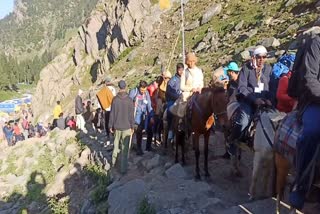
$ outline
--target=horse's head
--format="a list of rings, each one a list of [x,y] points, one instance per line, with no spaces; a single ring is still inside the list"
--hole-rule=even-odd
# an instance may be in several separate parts
[[[228,122],[227,111],[228,97],[226,93],[226,90],[222,87],[216,87],[218,88],[213,88],[213,93],[211,101],[211,110],[218,121],[217,121],[220,125],[224,127],[227,126]]]

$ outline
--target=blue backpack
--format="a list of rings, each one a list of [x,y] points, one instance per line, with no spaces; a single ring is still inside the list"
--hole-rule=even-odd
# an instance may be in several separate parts
[[[296,54],[286,54],[282,56],[281,56],[276,64],[274,64],[272,72],[276,78],[281,78],[279,77],[283,74],[287,74],[290,70],[292,70],[295,59]]]

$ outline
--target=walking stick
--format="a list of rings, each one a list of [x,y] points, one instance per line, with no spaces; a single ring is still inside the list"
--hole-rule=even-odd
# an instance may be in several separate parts
[[[129,156],[131,148],[133,135],[134,135],[134,131],[133,131],[130,136],[129,147],[128,156]],[[134,106],[135,104],[134,109],[134,119],[136,115],[137,105],[137,100],[136,98],[135,102]]]

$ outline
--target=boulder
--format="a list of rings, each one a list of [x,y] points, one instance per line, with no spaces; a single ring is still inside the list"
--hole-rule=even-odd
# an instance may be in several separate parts
[[[77,159],[76,163],[77,163],[82,167],[83,167],[90,163],[90,158],[91,152],[89,148],[85,148],[81,153],[80,157]]]
[[[234,29],[237,31],[241,30],[244,24],[244,20],[241,20],[235,27]]]
[[[199,27],[200,26],[200,22],[201,21],[197,20],[195,21],[190,24],[186,26],[185,27],[186,32],[187,31],[191,31]]]
[[[187,175],[185,171],[181,165],[180,164],[176,164],[174,165],[167,170],[166,169],[165,174],[169,179],[186,178]]]
[[[147,161],[146,164],[146,169],[149,171],[154,168],[158,166],[160,163],[160,155],[158,154],[156,154],[152,159]]]
[[[293,5],[294,3],[295,5],[296,0],[288,0],[285,5],[285,7],[289,7]]]
[[[127,58],[127,62],[129,62],[136,58],[137,54],[137,51],[134,50],[130,52]]]
[[[278,35],[280,38],[287,36],[289,33],[294,32],[299,28],[299,25],[297,23],[293,23],[295,24],[290,25],[286,30]]]
[[[130,214],[135,213],[137,209],[139,204],[143,199],[145,196],[147,191],[147,187],[144,181],[140,179],[136,179],[129,182],[124,185],[117,188],[112,189],[110,193],[109,192],[108,203],[109,207],[108,212],[110,214],[116,214],[120,213],[125,214]]]
[[[200,52],[207,48],[207,44],[206,43],[202,41],[202,42],[199,43],[193,48],[195,52]]]
[[[260,45],[262,45],[267,48],[273,47],[274,48],[280,46],[280,41],[277,39],[273,37],[269,37],[271,38],[266,38],[259,42]]]
[[[209,22],[212,18],[220,13],[222,9],[222,5],[219,3],[217,4],[215,4],[208,8],[204,14],[201,19],[201,25],[203,25]]]
[[[65,154],[68,158],[72,158],[79,154],[79,149],[77,145],[75,144],[69,144],[65,149]]]
[[[242,52],[241,51],[240,55],[243,61],[244,60],[245,61],[250,59],[251,58],[250,51],[248,50],[246,50]]]

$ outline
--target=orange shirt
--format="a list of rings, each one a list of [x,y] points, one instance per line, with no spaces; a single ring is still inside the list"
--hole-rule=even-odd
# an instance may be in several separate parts
[[[21,133],[20,129],[18,125],[14,125],[16,126],[13,126],[13,130],[15,135],[21,135]]]

